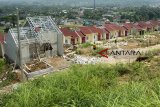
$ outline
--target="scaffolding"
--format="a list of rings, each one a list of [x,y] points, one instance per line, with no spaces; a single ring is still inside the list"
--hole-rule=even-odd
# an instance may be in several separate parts
[[[41,55],[44,57],[46,57],[45,53],[46,52],[42,52],[42,48],[45,49],[44,51],[47,49],[47,51],[49,50],[48,54],[51,54],[51,56],[58,55],[58,53],[60,53],[59,55],[63,55],[63,37],[61,32],[50,16],[37,16],[35,17],[27,17],[26,19],[29,26],[24,27],[20,27],[19,31],[20,35],[20,40],[22,51],[22,59],[23,64],[27,62],[29,58],[30,59],[33,59],[30,57],[35,55],[35,56],[40,59]],[[17,49],[18,47],[18,32],[16,28],[13,28],[9,30],[9,33],[13,39],[14,43],[15,42]],[[49,48],[46,48],[43,46],[49,46]],[[8,42],[10,42],[9,39]],[[52,52],[49,51],[52,50]],[[29,55],[26,55],[27,54]]]
[[[47,42],[50,43],[50,40],[44,39],[47,37],[43,34],[42,33],[42,32],[49,31],[53,31],[59,33],[61,33],[59,29],[54,22],[50,16],[39,16],[35,17],[28,17],[26,18],[30,26],[30,28],[39,42],[42,44]],[[43,40],[41,39],[44,38]]]

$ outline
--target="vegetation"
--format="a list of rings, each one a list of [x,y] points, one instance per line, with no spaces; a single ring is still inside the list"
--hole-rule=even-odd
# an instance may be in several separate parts
[[[98,56],[103,57],[98,53],[101,51],[105,49],[106,48],[97,47],[96,50],[93,50],[92,53],[93,56]]]
[[[86,10],[85,9],[83,18],[87,19],[91,19],[100,20],[101,19],[103,14],[105,14],[105,10]]]
[[[61,19],[75,19],[79,18],[86,19],[86,22],[84,22],[84,25],[93,25],[98,23],[99,24],[96,20],[101,21],[99,20],[103,20],[103,18],[106,18],[110,20],[111,21],[123,21],[127,19],[128,19],[133,22],[135,22],[145,20],[149,20],[156,19],[160,18],[160,12],[159,14],[160,8],[158,7],[151,7],[147,6],[137,7],[123,7],[125,8],[119,7],[115,8],[114,6],[101,6],[101,8],[99,8],[95,9],[97,10],[89,9],[84,10],[83,14],[78,14],[83,10],[78,7],[59,6],[54,6],[34,5],[19,5],[13,6],[11,5],[3,6],[4,5],[0,6],[0,21],[10,22],[13,25],[10,27],[14,27],[16,25],[15,18],[16,18],[15,16],[16,12],[15,7],[19,7],[20,13],[20,20],[24,20],[27,16],[44,15],[51,16],[55,18],[57,23],[60,23]],[[66,12],[63,11],[65,10]],[[106,15],[108,16],[105,16]],[[89,19],[91,20],[88,20]]]
[[[42,106],[49,107],[53,106],[60,107],[91,107],[89,106],[96,107],[121,107],[119,106],[128,107],[142,107],[151,106],[155,107],[160,105],[160,92],[159,94],[160,86],[160,73],[157,71],[160,71],[160,57],[156,57],[149,60],[145,62],[137,62],[130,64],[126,64],[108,65],[104,64],[98,65],[84,65],[86,66],[76,65],[72,66],[71,68],[60,73],[56,73],[51,75],[45,76],[21,85],[17,90],[10,94],[1,96],[0,106],[11,107],[44,107]]]
[[[135,8],[131,7],[127,8],[123,8],[121,13],[121,17],[122,21],[124,19],[128,19],[133,22],[142,21],[146,21],[160,18],[160,12],[159,14],[160,9],[158,6],[157,8],[151,7],[144,6],[137,8],[137,7]]]
[[[79,46],[77,50],[76,49],[76,54],[88,56],[95,56],[100,57],[102,56],[98,53],[101,51],[105,49],[105,48],[98,47],[96,44],[96,48],[94,51],[93,46],[93,44],[89,43],[83,43],[85,44],[81,44],[80,48]]]
[[[93,45],[89,42],[85,43],[81,45],[82,48],[86,48],[91,46]]]
[[[74,65],[70,68],[62,72],[49,75],[41,77],[32,81],[22,84],[19,88],[11,93],[4,95],[0,95],[0,106],[3,107],[50,107],[54,106],[59,107],[123,107],[145,107],[147,106],[156,107],[160,105],[160,72],[160,55],[159,57],[160,50],[155,50],[145,54],[145,56],[150,57],[144,62],[137,62],[126,64],[109,65],[105,64],[91,65]],[[102,15],[107,13],[109,10],[117,16],[121,16],[121,19],[129,19],[132,21],[148,20],[160,18],[160,8],[153,8],[144,6],[137,8],[126,8],[114,10],[105,8],[97,10],[85,10],[82,18],[87,19],[93,19],[98,20],[102,19]],[[20,11],[20,19],[23,20],[26,16],[41,15],[50,15],[58,19],[63,18],[75,19],[75,18],[79,17],[77,11],[72,11],[70,9],[66,9],[68,13],[61,12],[64,8],[55,7],[35,6],[21,6]],[[2,60],[0,60],[0,88],[15,82],[16,75],[10,71],[13,69]],[[16,23],[15,20],[15,6],[11,7],[1,7],[0,12],[1,16],[0,21],[10,22],[12,26],[9,27],[14,27]],[[84,43],[77,51],[78,54],[87,54],[95,56],[103,49],[98,47],[94,52],[91,48],[92,44],[88,43]],[[148,45],[148,41],[141,41],[139,42],[145,43],[144,46]],[[0,32],[4,30],[4,26],[0,27]],[[113,20],[113,18],[111,17],[108,19]]]
[[[144,55],[145,56],[149,57],[150,58],[154,58],[152,57],[160,55],[160,49],[154,49],[154,50],[146,52]]]
[[[2,33],[4,33],[4,29],[6,29],[2,26],[0,26],[0,33],[4,34]]]
[[[4,60],[0,59],[0,88],[5,86],[9,85],[18,81],[16,76],[12,71],[12,69],[10,65],[6,64],[6,62]]]

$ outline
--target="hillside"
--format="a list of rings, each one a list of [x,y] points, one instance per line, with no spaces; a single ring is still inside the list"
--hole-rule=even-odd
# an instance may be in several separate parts
[[[37,0],[39,1],[35,0],[11,0],[13,1],[7,0],[0,0],[0,2],[5,3],[7,4],[5,5],[14,4],[22,4],[26,3],[24,4],[35,5],[39,5],[37,4],[42,5],[62,5],[66,4],[64,5],[77,6],[84,6],[84,5],[88,6],[92,6],[93,4],[93,0],[83,0],[79,1],[75,0]],[[129,6],[136,6],[149,5],[160,4],[160,0],[96,0],[96,4],[99,5],[114,5]]]
[[[159,55],[159,51],[155,51],[147,54],[150,58],[144,62],[137,62],[130,64],[124,64],[108,65],[104,64],[94,65],[87,65],[83,66],[79,65],[75,65],[68,69],[62,72],[53,74],[46,76],[41,77],[37,79],[26,83],[21,85],[17,90],[10,94],[1,96],[0,101],[0,106],[11,107],[50,107],[54,106],[59,107],[114,107],[142,107],[140,106],[147,107],[145,106],[152,107],[150,106],[156,107],[160,105],[160,92],[159,94],[160,86],[160,65],[159,67],[160,61],[160,56],[154,56]]]

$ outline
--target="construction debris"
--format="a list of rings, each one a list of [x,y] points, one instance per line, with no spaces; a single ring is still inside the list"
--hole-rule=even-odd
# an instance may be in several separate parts
[[[49,68],[49,65],[43,62],[36,60],[33,61],[29,63],[26,63],[25,66],[26,69],[24,69],[28,72],[33,72],[45,69]]]
[[[71,62],[66,60],[67,59],[65,59],[61,57],[55,57],[51,58],[48,58],[44,59],[44,61],[51,65],[54,69],[54,70],[58,70],[62,69],[67,68],[71,65]]]
[[[54,71],[53,67],[45,62],[36,60],[33,61],[29,63],[26,63],[23,70],[24,74],[28,77],[26,78],[34,78],[32,77],[43,75]]]
[[[73,58],[68,58],[70,57],[65,56],[65,58],[73,62],[73,63],[80,64],[91,64],[102,63],[106,62],[106,58],[100,57],[89,57],[77,55],[75,54]]]

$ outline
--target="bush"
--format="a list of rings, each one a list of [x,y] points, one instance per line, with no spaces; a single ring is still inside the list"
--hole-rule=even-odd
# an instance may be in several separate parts
[[[82,53],[83,52],[79,49],[77,49],[76,51],[76,55],[77,54],[81,55]]]
[[[83,48],[86,48],[90,46],[91,46],[93,45],[89,42],[81,44],[82,49]]]
[[[98,56],[100,57],[102,56],[98,53],[103,50],[104,50],[104,48],[100,48],[98,47],[97,49],[92,51],[92,55],[94,56]]]

